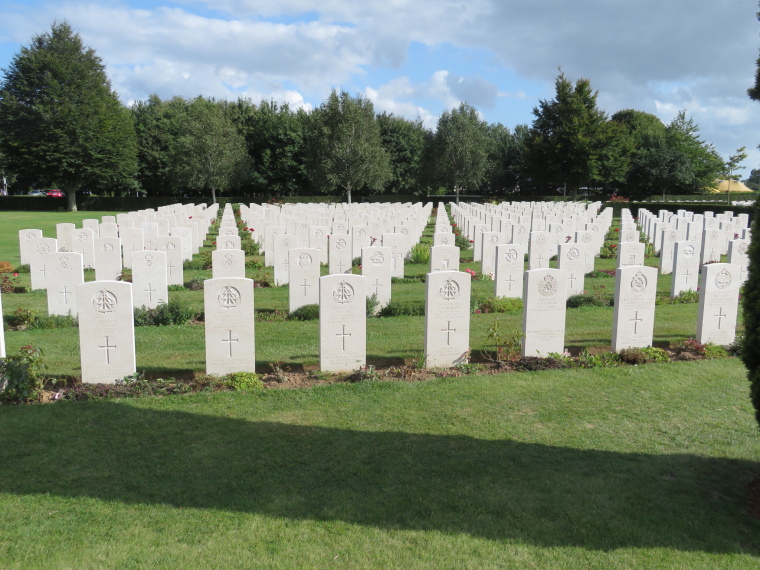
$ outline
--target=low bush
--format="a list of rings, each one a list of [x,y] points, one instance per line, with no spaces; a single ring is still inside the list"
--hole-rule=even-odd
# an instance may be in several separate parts
[[[307,321],[319,319],[319,304],[308,304],[300,307],[294,311],[290,312],[287,318],[290,320]]]
[[[600,278],[615,277],[615,270],[595,270],[590,272],[585,275],[586,278]]]
[[[11,263],[7,261],[0,261],[0,273],[11,273],[15,272],[15,269]]]
[[[196,277],[192,279],[185,285],[187,289],[194,291],[199,291],[204,289],[204,278]]]
[[[521,298],[499,297],[495,297],[495,296],[476,301],[474,312],[487,313],[518,313],[522,311],[523,307],[523,301]]]
[[[225,376],[223,379],[226,387],[239,391],[253,391],[265,389],[265,385],[258,374],[251,372],[236,372]]]
[[[397,301],[391,301],[379,311],[378,316],[383,317],[412,316],[424,316],[425,312],[425,306],[424,301],[407,301],[403,302]]]
[[[188,323],[198,315],[186,302],[177,299],[173,299],[166,303],[162,303],[153,309],[142,307],[134,308],[134,320],[135,326],[157,326],[180,325]]]
[[[667,352],[660,348],[648,346],[650,347],[644,347],[626,348],[619,351],[619,356],[622,362],[635,365],[647,363],[664,363],[671,362]]]
[[[430,262],[430,246],[426,244],[418,243],[411,248],[409,261],[412,263],[426,264]]]
[[[591,294],[577,294],[569,297],[566,302],[566,308],[578,308],[584,306],[608,306],[608,303],[603,299]]]
[[[25,346],[20,348],[17,354],[7,356],[0,360],[0,402],[15,402],[38,401],[44,388],[45,380],[41,373],[45,366],[43,362],[41,349],[30,346]]]

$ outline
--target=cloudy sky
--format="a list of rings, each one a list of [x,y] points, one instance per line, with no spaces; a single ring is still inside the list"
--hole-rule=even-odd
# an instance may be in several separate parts
[[[162,97],[203,95],[217,98],[288,101],[292,106],[317,107],[333,88],[367,96],[377,109],[424,121],[432,130],[440,113],[465,101],[476,107],[486,121],[512,127],[533,122],[532,110],[540,100],[552,98],[559,67],[569,79],[588,78],[598,93],[598,106],[610,114],[627,107],[652,113],[667,123],[683,108],[697,122],[705,139],[725,158],[743,145],[750,152],[742,177],[760,166],[760,103],[749,101],[745,90],[752,84],[760,40],[756,0],[386,0],[371,2],[359,0],[155,0],[89,1],[0,0],[0,67],[7,67],[18,50],[36,34],[48,31],[53,21],[67,19],[106,64],[114,87],[126,105],[155,93]]]

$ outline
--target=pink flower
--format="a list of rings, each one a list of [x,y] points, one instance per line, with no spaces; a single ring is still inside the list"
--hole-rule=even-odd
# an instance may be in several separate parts
[[[14,273],[13,276],[16,277],[18,276],[18,273]]]

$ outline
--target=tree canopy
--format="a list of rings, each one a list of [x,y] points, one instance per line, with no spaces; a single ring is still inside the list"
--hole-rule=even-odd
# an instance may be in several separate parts
[[[0,84],[0,148],[16,174],[31,174],[61,186],[67,193],[69,209],[76,210],[76,191],[84,185],[109,183],[116,184],[130,179],[136,171],[136,147],[134,129],[129,113],[120,103],[116,94],[112,89],[103,63],[92,48],[84,46],[80,37],[66,21],[53,24],[50,31],[36,36],[15,55]]]
[[[475,190],[481,185],[487,172],[490,143],[488,126],[479,116],[476,109],[463,101],[456,109],[444,111],[439,118],[433,142],[434,153],[437,165],[436,172],[440,184],[455,191],[457,202],[461,191],[467,189]]]
[[[371,190],[381,190],[391,175],[388,153],[383,149],[379,125],[376,120],[372,102],[359,96],[353,97],[344,91],[338,94],[334,89],[327,100],[312,113],[309,131],[309,148],[310,176],[314,185],[326,192],[339,188],[344,191],[348,202],[352,201],[352,192],[365,187]]]

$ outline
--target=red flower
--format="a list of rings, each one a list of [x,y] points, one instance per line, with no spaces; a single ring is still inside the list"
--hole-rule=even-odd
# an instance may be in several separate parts
[[[615,244],[611,244],[611,248],[615,248],[618,246]]]
[[[13,276],[16,277],[18,276],[18,273],[14,273]]]
[[[613,231],[619,232],[620,230],[621,229],[617,229],[617,228]]]

